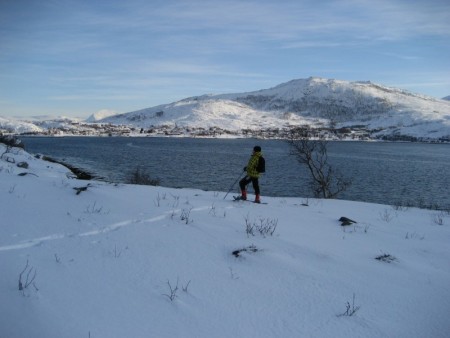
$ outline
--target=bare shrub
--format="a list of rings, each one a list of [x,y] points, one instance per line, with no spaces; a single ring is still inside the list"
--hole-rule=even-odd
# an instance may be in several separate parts
[[[170,301],[174,301],[177,296],[178,286],[179,280],[177,277],[177,282],[175,287],[172,286],[169,280],[167,282],[169,289],[169,293],[165,294],[162,294],[167,297],[168,297]]]
[[[25,147],[24,143],[19,139],[15,136],[9,135],[4,136],[0,135],[0,143],[2,143],[6,145],[6,151],[3,153],[7,153],[10,152],[12,148],[17,147],[15,148],[20,148],[24,149]]]
[[[171,194],[172,198],[173,198],[173,202],[172,207],[174,208],[178,207],[179,203],[180,196],[175,195]]]
[[[190,214],[192,210],[192,207],[188,209],[183,209],[181,212],[180,219],[186,223],[187,224],[188,224],[194,221],[190,218]]]
[[[360,308],[360,306],[355,306],[355,294],[353,294],[352,304],[349,304],[351,303],[347,301],[346,306],[346,311],[343,313],[338,315],[338,317],[347,316],[353,316]]]
[[[423,240],[425,239],[425,235],[421,235],[415,232],[411,233],[407,232],[405,236],[405,239],[416,239]]]
[[[184,292],[188,292],[188,288],[191,282],[191,280],[189,280],[186,285],[183,286],[182,284],[182,289]]]
[[[347,189],[351,185],[351,181],[345,178],[339,171],[332,167],[328,160],[328,155],[327,142],[323,140],[311,140],[307,137],[296,130],[292,130],[288,141],[291,147],[291,151],[290,154],[294,156],[300,164],[306,166],[310,174],[311,181],[310,185],[313,192],[316,197],[327,198],[334,198],[339,194]]]
[[[33,285],[36,290],[38,290],[34,282],[37,275],[37,272],[35,268],[31,267],[29,267],[29,261],[27,260],[25,268],[22,271],[19,275],[18,286],[19,292],[21,290],[24,295],[26,289],[28,289],[30,285]]]
[[[389,209],[384,209],[384,211],[379,213],[380,219],[385,222],[388,223],[392,221],[394,219],[395,215],[392,214]]]
[[[445,222],[444,220],[446,216],[446,213],[443,211],[440,212],[436,214],[432,214],[432,217],[434,224],[438,225],[442,225],[441,226],[445,224]]]
[[[96,201],[92,204],[87,206],[85,210],[85,213],[88,214],[106,214],[110,212],[104,212],[102,206],[97,206],[97,202]]]
[[[127,178],[127,183],[131,184],[144,185],[158,186],[160,183],[159,179],[155,179],[150,176],[146,170],[138,167],[135,169],[130,173],[129,174]]]
[[[258,233],[264,237],[269,236],[273,236],[278,224],[278,219],[264,218],[261,217],[257,220],[251,220],[248,214],[245,218],[245,223],[247,236],[254,236]]]
[[[239,277],[236,273],[235,274],[232,268],[230,266],[229,268],[230,272],[230,276],[232,280],[236,280],[240,278]],[[238,257],[237,255],[236,257]],[[234,252],[233,253],[234,255]]]

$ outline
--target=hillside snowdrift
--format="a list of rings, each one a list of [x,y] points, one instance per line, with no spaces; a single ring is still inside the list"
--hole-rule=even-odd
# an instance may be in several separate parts
[[[36,337],[255,337],[447,337],[450,330],[448,315],[450,308],[450,218],[448,214],[416,209],[395,209],[389,206],[334,200],[308,200],[301,198],[263,198],[267,205],[223,200],[224,193],[182,189],[112,184],[94,181],[79,181],[64,167],[38,159],[17,148],[8,152],[0,145],[0,267],[0,337]],[[358,222],[344,228],[338,220],[343,215]],[[28,285],[19,291],[19,280]]]

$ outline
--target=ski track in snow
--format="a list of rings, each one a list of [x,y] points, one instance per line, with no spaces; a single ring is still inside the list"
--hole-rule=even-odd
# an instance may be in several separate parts
[[[106,233],[115,231],[123,227],[128,226],[135,224],[148,223],[153,223],[164,219],[170,214],[174,212],[181,212],[183,209],[178,209],[165,212],[161,215],[146,219],[142,220],[140,219],[132,220],[128,220],[120,222],[105,226],[99,229],[89,231],[77,234],[55,234],[37,238],[22,241],[17,244],[8,245],[0,247],[0,251],[18,250],[41,245],[45,242],[63,239],[67,237],[84,237],[93,236]],[[200,207],[194,208],[190,211],[202,211],[211,207],[209,206],[202,206]]]

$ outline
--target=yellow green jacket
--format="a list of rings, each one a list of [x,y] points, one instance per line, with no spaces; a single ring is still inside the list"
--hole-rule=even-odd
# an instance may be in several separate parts
[[[260,173],[256,170],[258,165],[259,159],[262,155],[262,152],[255,152],[250,158],[249,160],[246,168],[247,176],[254,178],[258,178],[260,177]]]

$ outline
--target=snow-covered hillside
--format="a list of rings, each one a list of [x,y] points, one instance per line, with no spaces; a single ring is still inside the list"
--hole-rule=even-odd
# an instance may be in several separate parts
[[[145,128],[154,125],[173,125],[205,128],[215,126],[229,130],[275,128],[304,125],[317,127],[331,124],[340,127],[364,126],[370,130],[377,130],[377,135],[395,134],[434,138],[450,136],[450,102],[412,93],[400,89],[390,88],[368,82],[350,82],[318,78],[308,78],[288,82],[269,89],[246,93],[217,95],[207,95],[189,98],[173,103],[114,116],[100,121],[118,124],[129,124]]]
[[[104,182],[76,180],[65,167],[40,160],[20,149],[12,149],[7,153],[0,143],[0,295],[0,337],[16,338],[129,337],[334,337],[424,337],[443,338],[449,335],[450,287],[450,217],[448,213],[345,201],[263,197],[266,205],[224,200],[225,193],[157,187],[109,184]],[[343,215],[358,222],[342,227],[339,220]]]
[[[450,141],[450,102],[368,82],[351,82],[311,77],[307,79],[294,80],[279,85],[273,88],[244,93],[195,96],[171,103],[119,115],[107,110],[100,111],[90,116],[84,123],[72,122],[68,125],[62,121],[34,123],[40,128],[48,130],[53,128],[52,132],[92,135],[99,134],[122,134],[121,127],[148,133],[168,135],[179,134],[189,134],[189,130],[198,129],[206,130],[217,129],[237,135],[244,135],[243,130],[280,130],[285,131],[297,126],[307,126],[318,129],[332,128],[341,130],[348,129],[363,137],[395,139],[439,140]],[[23,125],[14,128],[13,123],[0,121],[0,130],[19,133],[24,131]],[[30,125],[29,132],[35,132],[36,128]],[[276,133],[275,138],[284,136]],[[159,128],[158,132],[153,133],[155,128]],[[203,135],[201,131],[195,135]],[[109,129],[103,129],[107,124]],[[116,127],[120,130],[110,130]]]
[[[141,110],[130,113],[118,115],[104,119],[98,122],[131,125],[147,128],[151,126],[172,125],[187,127],[198,127],[202,128],[219,127],[226,130],[235,131],[239,131],[243,129],[257,129],[281,127],[286,127],[290,125],[298,125],[307,123],[307,119],[304,119],[299,116],[293,116],[285,118],[281,118],[276,114],[259,109],[232,99],[208,97],[198,97],[188,98],[174,103]]]
[[[13,132],[18,134],[30,132],[34,132],[38,133],[43,131],[43,129],[35,124],[31,122],[27,122],[11,118],[0,117],[0,132],[1,134],[2,130],[5,132]]]
[[[0,117],[0,132],[20,134],[29,133],[43,133],[49,130],[54,129],[62,130],[71,128],[72,126],[80,124],[83,121],[79,118],[76,118],[60,116],[59,117],[46,115],[44,116],[35,116],[24,118],[12,118]]]

